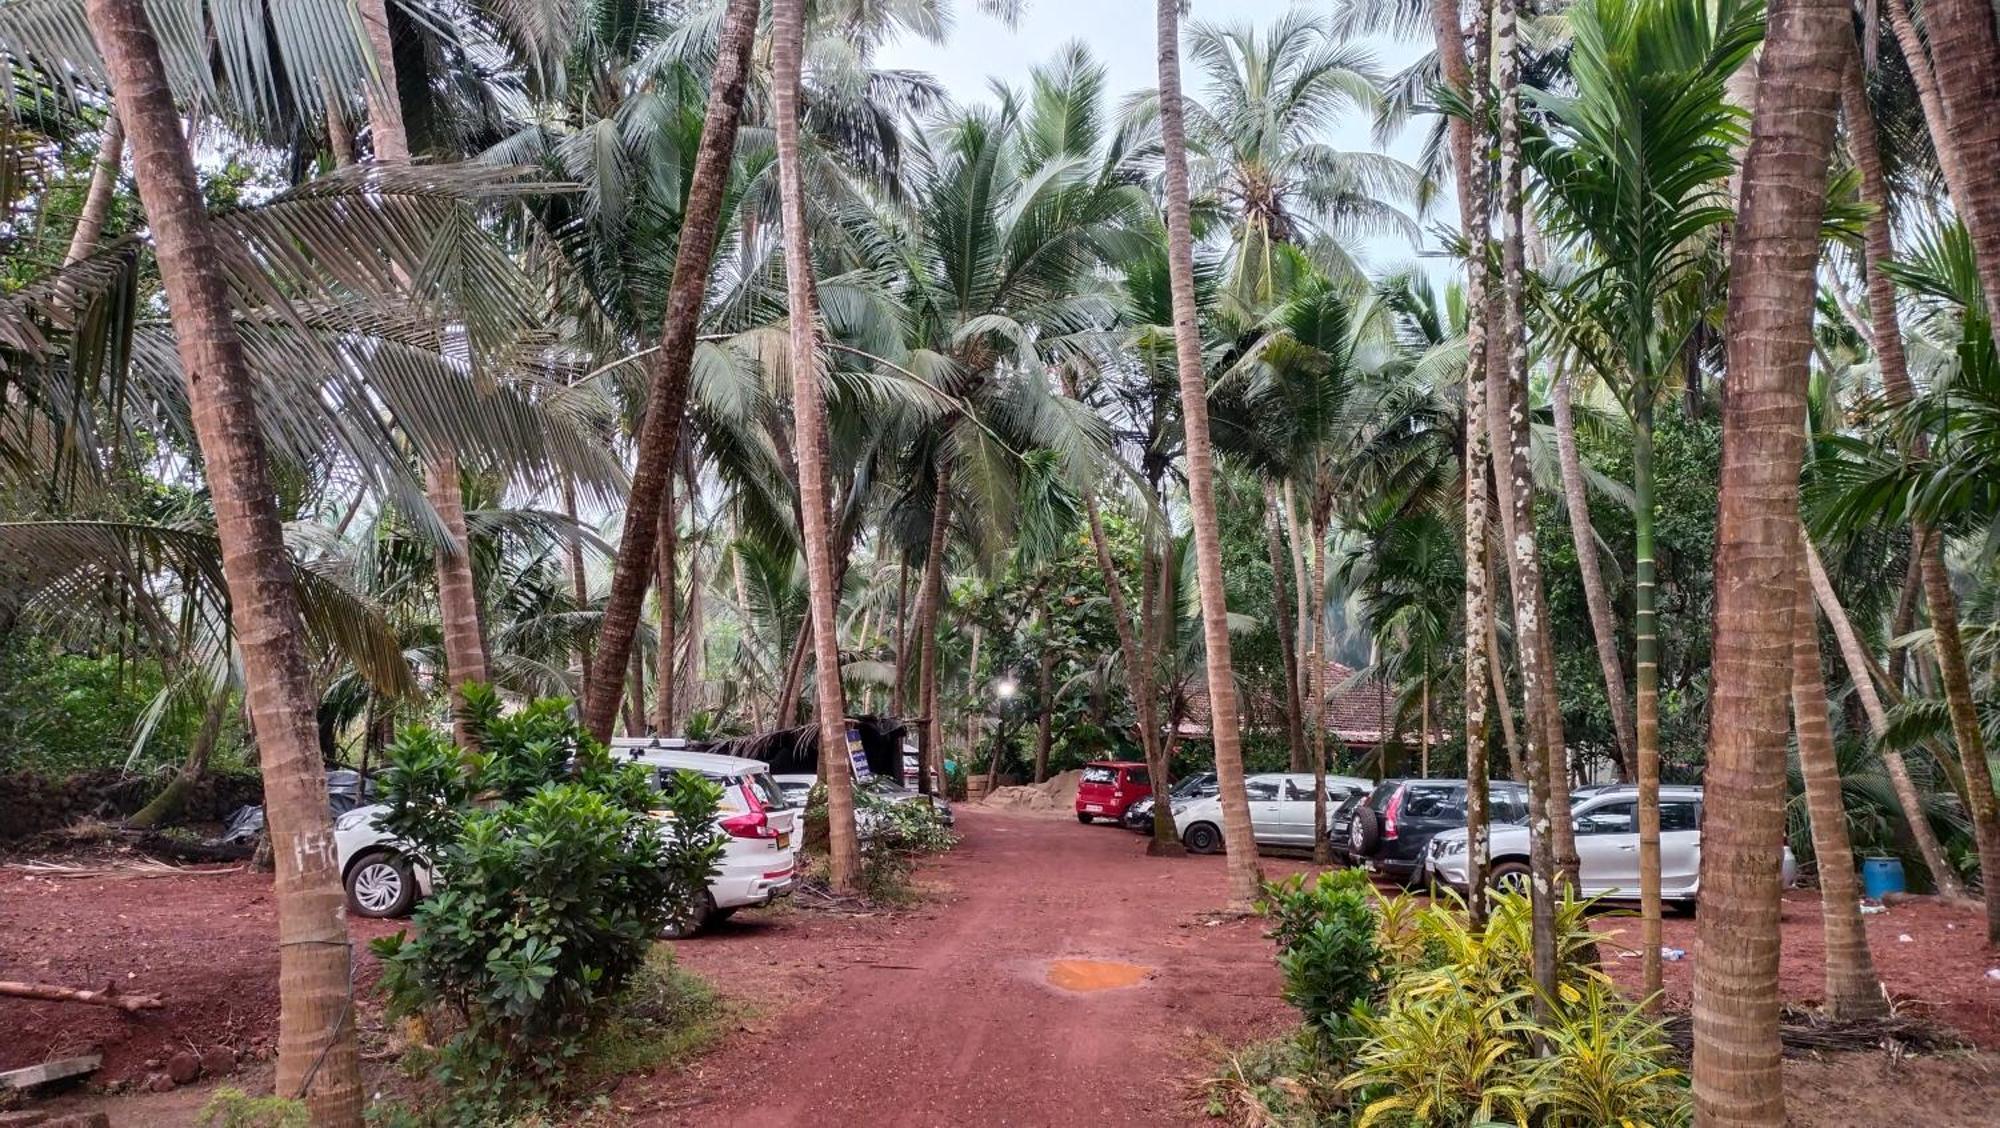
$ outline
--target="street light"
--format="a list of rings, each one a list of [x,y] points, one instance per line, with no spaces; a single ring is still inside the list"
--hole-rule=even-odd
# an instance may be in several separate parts
[[[994,687],[995,693],[1003,703],[1012,699],[1018,692],[1018,683],[1010,676],[1003,676],[996,683]]]

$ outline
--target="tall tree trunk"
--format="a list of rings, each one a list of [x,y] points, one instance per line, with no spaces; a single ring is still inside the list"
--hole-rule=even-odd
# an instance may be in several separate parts
[[[149,830],[164,824],[178,815],[192,789],[206,773],[209,760],[218,740],[231,696],[228,685],[211,689],[204,707],[203,718],[185,763],[159,794],[124,822],[127,827]]]
[[[1649,1007],[1656,1006],[1663,995],[1660,812],[1660,740],[1658,690],[1659,646],[1656,609],[1654,426],[1655,387],[1649,373],[1632,382],[1635,578],[1635,688],[1639,883],[1641,899],[1642,988]]]
[[[1289,770],[1296,773],[1305,771],[1306,750],[1299,656],[1292,643],[1293,627],[1285,569],[1287,556],[1281,531],[1280,501],[1276,487],[1267,481],[1264,488],[1267,515],[1266,526],[1267,553],[1274,580],[1273,601],[1275,633],[1280,641],[1287,696],[1286,714]]]
[[[1974,251],[1975,266],[1986,300],[1990,324],[2000,328],[2000,175],[1994,174],[1992,162],[2000,151],[2000,29],[1991,0],[1925,0],[1923,12],[1938,103],[1944,116],[1929,123],[1938,151],[1952,147],[1960,182],[1948,184],[1953,208],[1967,229]],[[1989,913],[1994,927],[2000,930],[2000,917]],[[1891,0],[1898,7],[1907,0]]]
[[[1848,24],[1848,5],[1837,0],[1774,0],[1770,9],[1732,253],[1726,326],[1728,386],[1723,402],[1723,444],[1715,572],[1716,603],[1711,715],[1695,962],[1693,1089],[1698,1126],[1783,1124],[1778,982],[1780,883],[1778,845],[1784,833],[1785,750],[1799,550],[1798,493],[1821,221]]]
[[[335,169],[347,168],[356,160],[356,142],[341,96],[322,78],[321,85],[323,93],[323,114],[327,143],[327,152]]]
[[[259,751],[276,873],[274,898],[278,914],[280,1028],[275,1088],[280,1097],[303,1098],[315,1126],[360,1126],[363,1102],[353,1017],[350,944],[315,721],[316,695],[301,643],[305,636],[255,406],[251,373],[231,313],[228,286],[155,36],[141,0],[87,0],[85,14],[108,71],[116,106],[131,145],[138,192],[151,229],[216,520],[234,634],[248,679],[247,698]]]
[[[1328,660],[1325,651],[1327,611],[1326,588],[1326,522],[1333,508],[1330,490],[1322,478],[1309,522],[1312,596],[1310,601],[1313,617],[1309,673],[1312,771],[1315,779],[1313,853],[1315,864],[1330,865],[1333,858],[1329,834],[1325,784],[1328,767],[1327,746]]]
[[[1637,779],[1638,773],[1634,719],[1618,651],[1618,634],[1611,602],[1598,558],[1575,429],[1571,380],[1566,374],[1556,382],[1553,393],[1554,419],[1564,497],[1583,590],[1618,746],[1621,770],[1626,779]]]
[[[645,691],[646,685],[645,667],[642,651],[636,648],[632,652],[629,667],[629,684],[625,688],[625,724],[627,736],[636,738],[646,735],[647,700]]]
[[[437,548],[438,591],[448,685],[452,701],[455,742],[463,749],[476,747],[476,736],[464,716],[463,686],[469,682],[483,683],[489,680],[475,579],[472,571],[468,528],[464,511],[458,462],[451,454],[441,454],[430,459],[425,466],[426,493],[448,536]]]
[[[920,790],[930,791],[933,772],[939,791],[949,791],[943,760],[943,733],[939,707],[939,663],[937,629],[943,602],[943,566],[949,523],[949,484],[952,464],[941,459],[937,468],[931,525],[919,598],[919,609],[916,631],[919,650],[918,705],[926,736],[920,749]]]
[[[1502,742],[1507,754],[1512,779],[1525,783],[1527,779],[1525,759],[1514,718],[1513,706],[1505,676],[1503,659],[1498,636],[1497,615],[1489,601],[1489,614],[1486,620],[1486,647],[1495,709],[1502,735]],[[1492,592],[1496,586],[1489,571],[1488,591]]]
[[[641,430],[613,577],[596,648],[590,697],[584,709],[584,727],[600,740],[610,735],[617,708],[617,692],[638,625],[653,561],[657,514],[666,484],[678,463],[690,372],[747,81],[750,54],[760,6],[757,0],[729,0],[723,19],[695,162],[689,184],[663,323],[661,344],[651,363],[648,410]]]
[[[1851,53],[1843,74],[1842,105],[1850,154],[1861,179],[1860,195],[1870,212],[1864,224],[1863,249],[1871,342],[1876,352],[1888,402],[1899,406],[1908,402],[1913,393],[1901,331],[1894,286],[1883,266],[1895,258],[1887,184],[1882,170],[1876,124],[1865,93],[1860,57]],[[1869,664],[1809,538],[1804,544],[1810,580],[1835,631],[1847,667],[1877,738],[1886,728],[1886,715],[1875,689]],[[1926,819],[1923,803],[1899,750],[1885,748],[1880,752],[1912,833],[1938,892],[1952,897],[1965,893]],[[1899,633],[1906,633],[1914,611],[1914,593],[1921,588],[1931,539],[1920,523],[1912,526],[1911,570],[1916,584],[1905,584],[1906,599],[1898,600]],[[1889,688],[1900,693],[1899,669]],[[1892,2],[1892,18],[1901,1]]]
[[[1874,667],[1855,632],[1809,539],[1805,545],[1808,576],[1822,612],[1827,618],[1873,734],[1879,740],[1887,725],[1886,712],[1873,681]],[[1900,750],[1881,747],[1880,755],[1912,836],[1940,895],[1955,898],[1965,897],[1964,889],[1946,858],[1925,814],[1924,804]]]
[[[1525,276],[1520,148],[1520,63],[1515,0],[1498,0],[1494,14],[1493,49],[1498,63],[1499,129],[1498,182],[1502,198],[1502,293],[1499,340],[1490,347],[1504,357],[1497,386],[1489,385],[1489,412],[1502,415],[1494,425],[1494,475],[1511,518],[1507,539],[1517,665],[1522,683],[1527,738],[1525,754],[1531,810],[1532,960],[1539,1014],[1545,1014],[1558,984],[1555,911],[1559,875],[1566,884],[1574,885],[1573,850],[1565,856],[1556,839],[1567,829],[1567,807],[1558,812],[1558,797],[1566,799],[1562,769],[1565,754],[1555,690],[1534,521],[1534,488],[1530,465],[1526,343],[1523,301]]]
[[[812,621],[809,617],[802,620],[788,657],[777,695],[775,726],[780,729],[789,729],[797,724],[807,662],[812,653],[813,641]]]
[[[829,884],[835,893],[852,893],[858,886],[861,862],[854,818],[853,777],[846,744],[845,706],[840,673],[836,616],[838,599],[830,501],[826,411],[817,338],[817,318],[799,149],[800,89],[806,0],[774,0],[771,31],[773,100],[785,257],[795,445],[812,630],[821,776],[827,791],[829,827]]]
[[[1464,486],[1463,530],[1464,614],[1463,727],[1467,781],[1468,865],[1467,912],[1476,924],[1486,920],[1486,882],[1490,853],[1490,812],[1487,753],[1490,736],[1487,707],[1489,673],[1496,689],[1504,689],[1489,641],[1496,635],[1489,587],[1487,477],[1490,456],[1484,373],[1488,346],[1485,317],[1471,316],[1467,325],[1468,364],[1464,385],[1464,443],[1460,465]],[[1485,144],[1475,142],[1475,128],[1482,137],[1487,117],[1490,37],[1485,0],[1474,4],[1472,35],[1477,72],[1466,58],[1459,0],[1432,0],[1433,32],[1445,82],[1473,109],[1469,119],[1453,116],[1447,126],[1457,175],[1461,228],[1470,249],[1467,259],[1467,309],[1482,312],[1490,300],[1487,287],[1491,181]]]
[[[1309,710],[1312,697],[1310,670],[1311,633],[1314,629],[1309,575],[1306,564],[1306,536],[1298,519],[1292,483],[1288,480],[1282,484],[1281,493],[1286,530],[1289,538],[1296,612],[1295,637],[1289,641],[1294,660],[1298,667],[1302,710],[1301,721],[1302,731],[1313,723]],[[1309,751],[1303,740],[1295,771],[1307,771]]]
[[[1165,177],[1170,280],[1191,516],[1195,542],[1214,748],[1228,862],[1228,899],[1231,909],[1247,912],[1256,901],[1261,877],[1243,780],[1243,768],[1214,483],[1213,456],[1194,287],[1188,173],[1178,55],[1178,0],[1159,0],[1156,4],[1160,118]]]
[[[690,553],[688,572],[686,606],[682,647],[684,652],[675,681],[676,693],[673,718],[688,718],[701,704],[699,694],[703,686],[705,663],[705,595],[702,559],[698,550]],[[698,521],[700,516],[698,510],[693,516]]]
[[[898,579],[898,594],[894,633],[894,670],[890,709],[893,716],[900,718],[905,712],[908,659],[909,610],[908,595],[909,568],[906,560],[900,560],[897,565]]]
[[[1957,603],[1939,547],[1923,568],[1926,601],[1929,608],[1939,670],[1959,756],[1965,798],[1979,858],[1989,943],[2000,943],[2000,803],[1996,803],[1995,785],[1987,759],[1959,627]],[[1942,535],[1935,536],[1934,542],[1941,545]]]
[[[1163,756],[1150,663],[1135,632],[1130,612],[1104,530],[1094,492],[1086,489],[1083,499],[1095,557],[1105,585],[1112,618],[1121,651],[1128,690],[1132,698],[1149,776],[1154,782],[1154,830],[1149,852],[1155,854],[1181,852],[1172,816],[1170,794],[1161,781],[1168,779],[1168,767]]]
[[[588,608],[589,598],[583,551],[582,531],[579,522],[574,478],[565,473],[562,484],[564,513],[571,527],[569,540],[566,546],[567,564],[573,602],[578,612]],[[578,652],[581,699],[589,698],[592,661],[590,642],[583,642]]]
[[[116,192],[124,148],[124,127],[115,109],[106,119],[98,153],[93,160],[91,177],[64,260],[66,267],[93,253],[102,236]]]
[[[658,518],[659,523],[656,553],[656,600],[659,611],[659,649],[656,655],[653,718],[654,731],[667,735],[673,731],[675,697],[677,690],[676,664],[677,660],[678,520],[679,516],[677,494],[670,479]]]
[[[1828,715],[1829,707],[1820,656],[1812,582],[1801,562],[1794,615],[1792,694],[1795,730],[1821,892],[1825,953],[1826,1010],[1830,1018],[1847,1021],[1877,1018],[1887,1013],[1887,1001],[1874,967],[1859,906],[1860,891],[1847,826],[1847,814]]]
[[[1052,740],[1052,727],[1054,707],[1053,696],[1053,674],[1056,658],[1055,648],[1044,644],[1038,663],[1038,701],[1037,734],[1034,760],[1033,783],[1040,784],[1046,779]]]
[[[463,686],[469,682],[487,682],[489,675],[464,510],[460,466],[451,452],[432,452],[424,467],[425,494],[437,514],[446,538],[436,552],[438,600],[445,655],[446,681],[452,699],[455,741],[464,750],[476,747],[476,735],[464,717]],[[378,165],[408,166],[411,156],[399,98],[397,75],[385,0],[358,0],[358,9],[379,80],[366,89],[372,145]]]

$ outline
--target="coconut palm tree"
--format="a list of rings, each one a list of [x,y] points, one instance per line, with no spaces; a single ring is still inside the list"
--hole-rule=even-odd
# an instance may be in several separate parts
[[[601,739],[610,736],[648,581],[652,575],[659,516],[678,457],[692,360],[722,212],[723,200],[745,95],[759,5],[756,0],[729,0],[704,114],[701,139],[687,193],[657,353],[651,363],[649,403],[627,500],[623,531],[602,630],[592,656],[591,697],[583,706],[584,727]]]
[[[291,584],[244,345],[234,326],[214,238],[153,28],[139,0],[91,0],[85,9],[134,152],[137,183],[159,253],[161,276],[176,318],[176,338],[217,518],[236,634],[249,675],[249,707],[258,735],[274,858],[280,936],[278,1092],[303,1096],[316,1124],[360,1125],[363,1100],[353,1024],[345,1021],[353,1004],[344,899],[332,838],[298,603]]]
[[[1778,866],[1771,845],[1783,832],[1781,765],[1796,632],[1793,619],[1800,548],[1797,499],[1823,196],[1834,139],[1841,75],[1847,51],[1847,4],[1818,1],[1776,0],[1770,10],[1731,259],[1727,338],[1730,393],[1724,405],[1724,452],[1716,558],[1716,634],[1697,941],[1702,957],[1695,970],[1693,1083],[1697,1118],[1704,1124],[1777,1125],[1784,1120],[1778,1032]]]
[[[1194,536],[1212,729],[1229,873],[1228,898],[1232,910],[1248,911],[1257,895],[1260,877],[1244,785],[1237,701],[1232,667],[1215,490],[1214,453],[1208,418],[1208,390],[1202,363],[1195,294],[1188,158],[1180,84],[1178,0],[1158,0],[1156,8],[1160,130],[1162,143],[1174,336],[1187,460],[1188,492]]]
[[[853,774],[847,757],[846,710],[839,663],[832,533],[828,478],[826,406],[821,381],[816,303],[799,150],[799,90],[805,23],[804,0],[774,0],[772,22],[773,95],[787,281],[789,350],[801,520],[800,531],[808,567],[809,608],[812,624],[821,777],[828,794],[829,842],[829,885],[838,893],[852,893],[860,878],[860,850],[854,823]]]
[[[1376,109],[1380,76],[1368,53],[1333,37],[1325,19],[1294,8],[1261,32],[1247,24],[1192,24],[1186,47],[1207,85],[1207,94],[1186,104],[1192,195],[1220,203],[1231,217],[1235,260],[1231,278],[1231,296],[1254,306],[1272,301],[1272,256],[1278,246],[1300,246],[1324,272],[1352,280],[1361,274],[1348,250],[1356,237],[1389,232],[1414,236],[1414,224],[1395,204],[1416,199],[1417,178],[1408,165],[1380,153],[1338,151],[1323,141],[1325,125],[1344,113]]]
[[[1926,0],[1921,9],[1930,52],[1930,66],[1942,119],[1929,122],[1933,139],[1939,151],[1951,148],[1961,175],[1950,187],[1954,209],[1965,225],[1975,250],[1974,262],[1985,297],[1989,322],[2000,326],[2000,179],[1983,172],[2000,141],[2000,24],[1991,5],[1980,0]],[[1989,920],[1990,927],[2000,929],[2000,916]],[[1910,58],[1913,70],[1921,60]]]

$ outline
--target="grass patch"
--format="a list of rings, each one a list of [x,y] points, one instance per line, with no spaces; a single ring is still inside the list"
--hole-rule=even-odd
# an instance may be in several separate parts
[[[732,1011],[708,981],[679,965],[670,945],[656,944],[624,992],[614,1001],[612,1012],[589,1038],[571,1073],[586,1088],[627,1075],[647,1073],[684,1063],[719,1043]]]
[[[1200,1082],[1200,1094],[1207,1116],[1246,1128],[1306,1128],[1347,1123],[1348,1103],[1338,1087],[1339,1076],[1313,1051],[1311,1034],[1303,1028],[1246,1046],[1226,1057],[1216,1072]]]

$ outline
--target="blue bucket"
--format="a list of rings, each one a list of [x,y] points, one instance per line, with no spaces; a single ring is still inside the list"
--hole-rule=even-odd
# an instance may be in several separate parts
[[[1886,894],[1904,892],[1906,887],[1904,869],[1900,860],[1892,857],[1872,857],[1863,859],[1862,874],[1864,897],[1878,901]]]

